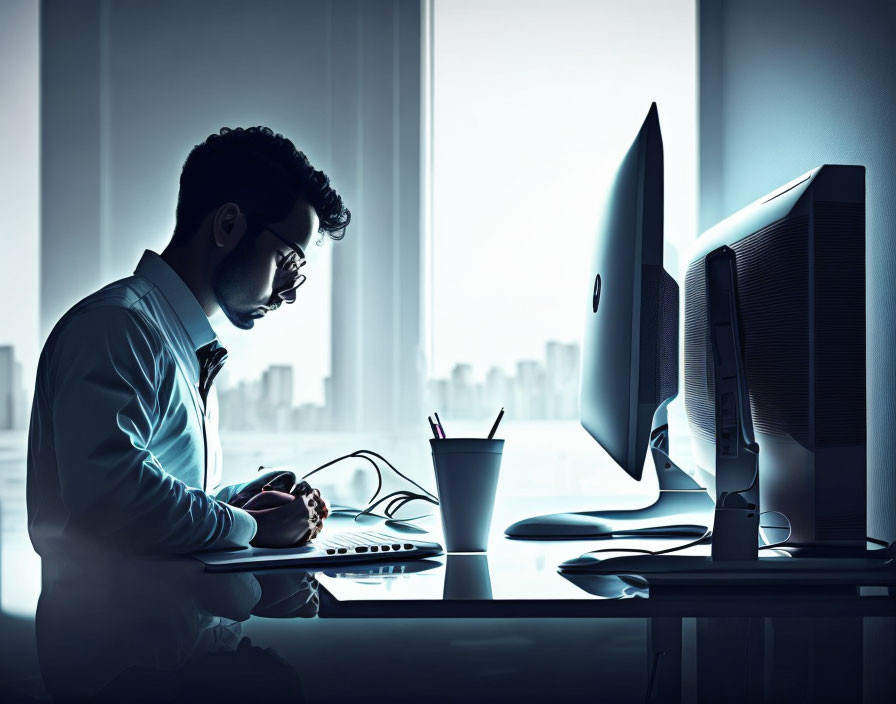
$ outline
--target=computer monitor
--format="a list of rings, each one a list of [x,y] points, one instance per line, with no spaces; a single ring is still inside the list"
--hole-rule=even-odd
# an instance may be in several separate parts
[[[865,215],[864,166],[823,165],[803,175],[720,222],[695,242],[685,280],[685,403],[698,475],[711,487],[716,503],[712,535],[712,556],[668,553],[611,556],[601,550],[563,563],[560,570],[593,574],[639,574],[653,583],[744,584],[838,583],[849,570],[861,571],[862,584],[892,583],[878,567],[893,570],[892,549],[866,552]],[[758,560],[763,514],[782,514],[790,526],[784,539],[790,556],[769,554]],[[728,282],[719,287],[718,269],[711,268],[721,255],[728,266]]]
[[[598,231],[591,263],[590,296],[586,308],[579,399],[581,424],[621,467],[635,479],[640,481],[656,409],[678,394],[678,330],[679,286],[663,267],[663,223],[664,189],[663,148],[657,109],[653,103],[637,137],[618,168]]]
[[[735,252],[742,351],[756,440],[758,447],[760,510],[781,512],[791,521],[791,542],[866,546],[865,201],[864,166],[825,165],[810,171],[732,215],[703,234],[695,243],[685,279],[684,399],[698,476],[712,489],[716,479],[714,384],[706,322],[707,307],[703,261],[706,254],[725,244]],[[727,489],[716,485],[713,496]]]
[[[598,226],[588,279],[582,297],[585,319],[580,388],[580,422],[622,469],[639,481],[650,445],[659,471],[660,497],[653,505],[633,511],[601,511],[547,515],[519,521],[506,530],[507,537],[528,539],[601,538],[627,534],[702,536],[708,523],[693,516],[712,512],[712,502],[704,491],[666,457],[665,404],[678,394],[678,354],[679,287],[663,266],[663,213],[664,187],[663,148],[657,105],[653,103],[635,139],[619,165],[606,198],[602,220]]]

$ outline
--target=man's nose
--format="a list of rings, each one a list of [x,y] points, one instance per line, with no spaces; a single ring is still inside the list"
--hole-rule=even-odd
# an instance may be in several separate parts
[[[293,303],[296,299],[296,293],[298,286],[294,286],[290,288],[279,292],[278,292],[277,296],[285,303],[289,304]]]

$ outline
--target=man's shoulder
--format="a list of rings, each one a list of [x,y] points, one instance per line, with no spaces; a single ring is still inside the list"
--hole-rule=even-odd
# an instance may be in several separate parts
[[[146,277],[133,275],[111,283],[80,300],[66,313],[63,319],[71,315],[76,315],[80,312],[100,308],[135,308],[144,297],[155,287]]]
[[[58,338],[64,334],[77,334],[80,338],[105,329],[115,329],[125,336],[136,329],[156,341],[161,341],[161,335],[159,326],[143,302],[155,287],[149,280],[141,276],[130,276],[111,283],[77,302],[61,317],[50,334],[48,342]]]

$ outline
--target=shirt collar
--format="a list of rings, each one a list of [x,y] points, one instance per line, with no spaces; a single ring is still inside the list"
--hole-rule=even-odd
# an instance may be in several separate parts
[[[175,271],[155,252],[146,249],[134,273],[147,279],[157,287],[171,306],[187,333],[196,350],[216,340],[216,334],[196,297]]]

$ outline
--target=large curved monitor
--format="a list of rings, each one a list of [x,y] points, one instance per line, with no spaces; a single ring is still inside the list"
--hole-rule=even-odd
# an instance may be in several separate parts
[[[663,423],[653,424],[657,410],[678,393],[678,285],[663,268],[663,148],[657,108],[654,103],[618,168],[606,198],[603,217],[597,229],[587,288],[583,287],[581,303],[586,311],[580,387],[580,421],[592,436],[629,475],[640,480],[649,446],[654,454],[660,489],[659,498],[651,505],[637,510],[605,510],[537,516],[516,522],[506,530],[507,537],[523,539],[577,539],[608,538],[619,535],[698,537],[704,534],[713,505],[706,492],[667,458]]]
[[[657,407],[678,393],[678,284],[663,268],[663,145],[655,102],[617,171],[595,241],[588,292],[580,384],[580,423],[622,468],[634,478],[640,480]]]

